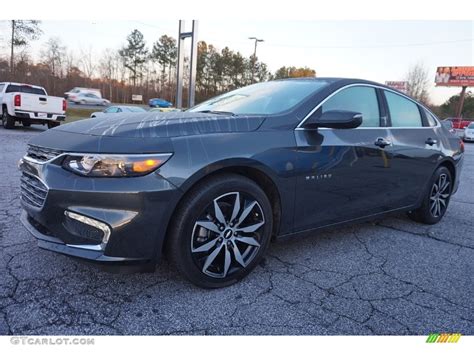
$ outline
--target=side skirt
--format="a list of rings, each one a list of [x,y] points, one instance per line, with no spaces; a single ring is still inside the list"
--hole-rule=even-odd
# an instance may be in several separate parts
[[[282,235],[275,236],[275,242],[282,242],[289,239],[294,238],[300,238],[307,237],[311,235],[315,232],[325,231],[326,230],[335,227],[350,225],[354,224],[368,221],[376,219],[380,217],[384,217],[388,215],[395,214],[402,212],[407,212],[416,208],[420,206],[417,205],[412,205],[403,207],[366,216],[349,220],[321,226],[314,228],[305,230]]]

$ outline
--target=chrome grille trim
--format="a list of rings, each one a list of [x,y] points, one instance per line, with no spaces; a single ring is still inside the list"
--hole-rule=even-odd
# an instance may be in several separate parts
[[[28,145],[26,157],[28,159],[38,163],[44,163],[52,160],[56,158],[63,153],[62,151],[33,145]]]
[[[24,172],[22,172],[20,188],[20,197],[22,201],[26,204],[39,209],[43,207],[48,193],[48,187],[37,177],[31,174]]]

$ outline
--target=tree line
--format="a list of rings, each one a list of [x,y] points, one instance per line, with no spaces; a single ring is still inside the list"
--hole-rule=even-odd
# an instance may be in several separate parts
[[[127,37],[123,46],[117,50],[105,49],[97,59],[91,49],[81,49],[79,53],[74,53],[58,38],[49,38],[42,47],[37,61],[33,61],[27,45],[32,41],[38,39],[42,33],[39,21],[13,20],[11,24],[10,58],[0,59],[0,81],[8,80],[29,83],[44,86],[50,95],[61,95],[74,87],[90,87],[100,89],[104,97],[116,103],[130,103],[132,94],[143,94],[144,101],[154,97],[161,97],[174,103],[176,84],[177,40],[169,35],[163,35],[149,45],[141,32],[136,28]],[[220,50],[213,45],[202,40],[198,44],[196,83],[196,101],[199,102],[218,94],[256,82],[279,78],[307,76],[316,76],[315,70],[309,68],[283,67],[271,74],[266,64],[252,55],[248,57],[227,47]],[[189,81],[189,58],[185,57],[184,64],[184,87]],[[183,94],[186,103],[187,90]]]
[[[135,29],[127,37],[123,46],[119,49],[105,49],[97,59],[91,48],[74,53],[64,45],[59,38],[49,38],[44,44],[39,54],[39,60],[33,61],[28,45],[43,35],[40,21],[32,20],[11,20],[9,27],[11,31],[8,35],[10,48],[9,57],[0,58],[0,81],[19,81],[44,86],[50,94],[60,96],[74,87],[90,87],[100,89],[104,97],[118,103],[130,103],[132,94],[143,94],[144,101],[154,97],[160,97],[173,102],[175,98],[176,80],[177,40],[171,36],[163,35],[149,45],[140,31]],[[256,82],[283,78],[316,76],[316,70],[307,67],[283,66],[273,73],[269,71],[267,64],[252,55],[248,57],[227,47],[220,50],[213,45],[201,40],[198,44],[196,86],[196,101],[199,102],[218,94]],[[440,106],[432,105],[428,93],[430,85],[430,72],[421,62],[409,67],[404,79],[408,82],[408,95],[426,104],[441,117],[454,116],[459,95],[454,95]],[[474,98],[471,92],[467,92],[463,112],[463,117],[474,117]],[[184,86],[188,83],[189,59],[185,57]],[[188,92],[184,89],[184,103]]]

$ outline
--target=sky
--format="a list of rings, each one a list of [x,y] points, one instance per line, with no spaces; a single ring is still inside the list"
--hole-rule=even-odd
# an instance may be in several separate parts
[[[321,20],[303,21],[267,20],[221,20],[207,19],[198,22],[198,39],[211,43],[221,50],[226,46],[247,56],[253,53],[253,42],[247,38],[254,36],[265,40],[258,44],[257,55],[260,60],[268,64],[270,70],[274,71],[283,66],[307,66],[315,69],[319,77],[328,76],[362,78],[382,82],[396,80],[403,80],[409,67],[420,62],[427,67],[434,81],[436,66],[463,66],[474,65],[474,21],[439,21],[433,20],[411,21],[404,20],[366,21],[359,20],[343,21]],[[134,29],[139,29],[143,34],[149,46],[164,33],[177,38],[178,26],[178,19],[132,21],[98,21],[43,21],[41,26],[44,32],[41,38],[32,44],[30,51],[37,59],[43,43],[51,37],[59,37],[68,48],[78,54],[83,50],[90,50],[99,57],[105,49],[119,49],[125,42],[126,36]],[[439,88],[432,85],[430,89],[431,98],[436,105],[446,101],[450,96],[459,92],[460,88]],[[8,24],[4,20],[0,24],[0,50],[7,54]]]

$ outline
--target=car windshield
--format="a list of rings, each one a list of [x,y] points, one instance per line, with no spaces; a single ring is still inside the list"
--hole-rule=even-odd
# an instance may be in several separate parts
[[[473,122],[469,124],[468,127],[470,129],[474,129],[474,122]]]
[[[131,107],[127,108],[130,112],[146,112],[146,110],[140,107]]]
[[[308,97],[329,84],[326,80],[287,80],[285,81],[273,81],[255,84],[229,92],[211,99],[191,108],[188,112],[221,112],[237,114],[273,114],[283,112],[294,107]]]

